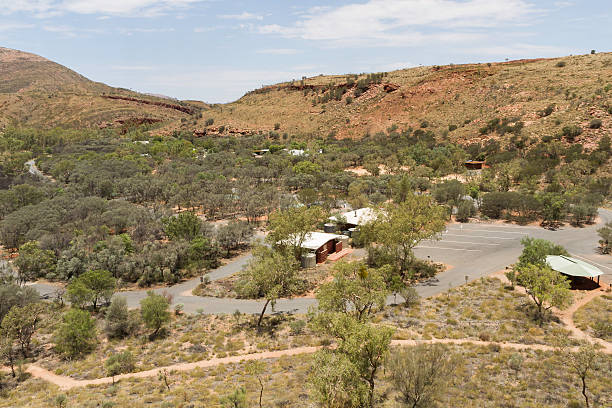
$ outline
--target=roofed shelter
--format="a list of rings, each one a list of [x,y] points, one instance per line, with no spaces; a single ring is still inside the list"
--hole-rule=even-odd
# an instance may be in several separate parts
[[[330,217],[331,220],[337,222],[341,220],[345,225],[347,227],[355,227],[364,225],[376,219],[376,215],[375,210],[366,207],[350,211],[340,214],[340,216],[334,216]]]
[[[546,257],[546,262],[552,269],[569,276],[580,278],[588,278],[592,280],[597,276],[597,283],[599,286],[599,277],[604,274],[600,269],[588,263],[575,258],[561,255],[551,255]]]
[[[481,170],[486,167],[489,167],[486,165],[486,161],[469,160],[464,162],[464,166],[469,170]]]
[[[320,232],[309,232],[306,236],[300,247],[316,255],[316,263],[321,263],[327,260],[328,255],[342,250],[342,236],[335,234]]]

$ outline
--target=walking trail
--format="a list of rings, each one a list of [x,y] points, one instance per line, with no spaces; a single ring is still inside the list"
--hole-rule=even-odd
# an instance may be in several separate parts
[[[25,370],[34,377],[39,378],[56,385],[63,390],[69,390],[73,388],[94,385],[109,384],[122,379],[137,378],[144,378],[157,376],[159,372],[165,370],[169,372],[188,371],[197,368],[206,368],[226,364],[239,363],[244,361],[270,359],[303,354],[312,354],[323,347],[300,347],[285,350],[265,352],[205,360],[191,363],[182,363],[139,372],[124,374],[113,377],[106,377],[90,380],[79,380],[64,376],[57,375],[41,367],[32,364]],[[528,350],[551,351],[558,350],[554,346],[539,344],[502,343],[469,339],[432,339],[430,340],[394,340],[390,343],[394,346],[415,346],[421,344],[432,344],[436,343],[461,345],[466,344],[485,346],[495,344],[502,348],[521,350]],[[600,351],[606,354],[612,354],[612,344],[601,340],[600,344],[604,347]],[[570,325],[574,327],[573,333],[578,334],[584,339],[595,340],[575,327],[572,320]],[[589,301],[582,298],[575,309]],[[576,351],[578,347],[573,347],[568,350]],[[589,296],[589,299],[593,299],[596,296]]]
[[[226,364],[239,363],[243,361],[271,359],[302,354],[308,354],[316,352],[322,347],[301,347],[285,350],[265,352],[205,360],[189,363],[181,363],[149,370],[89,380],[78,380],[65,376],[61,376],[36,365],[29,365],[26,371],[34,377],[39,378],[56,385],[63,390],[69,390],[73,388],[94,385],[109,384],[122,379],[137,378],[144,378],[157,376],[160,371],[165,370],[169,372],[176,371],[188,371],[197,368],[206,368]],[[563,311],[554,310],[554,312],[570,331],[575,338],[596,343],[601,346],[599,351],[606,354],[612,354],[612,344],[602,339],[594,338],[577,327],[573,320],[574,313],[582,306],[599,296],[604,295],[604,291],[600,289],[591,291],[575,302],[567,309]],[[486,346],[495,344],[502,348],[507,348],[521,350],[553,351],[558,349],[554,346],[539,344],[500,343],[468,339],[432,339],[430,340],[393,340],[391,344],[395,346],[414,346],[420,344],[431,344],[435,343],[450,344],[468,344]],[[493,275],[503,281],[507,280],[501,271]],[[568,350],[577,351],[577,346]],[[0,368],[4,371],[8,371],[8,368]]]

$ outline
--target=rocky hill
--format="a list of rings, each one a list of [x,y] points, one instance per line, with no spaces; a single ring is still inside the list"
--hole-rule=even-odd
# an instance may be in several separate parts
[[[179,121],[199,112],[200,108],[190,104],[116,88],[92,81],[63,66],[36,55],[6,48],[0,48],[0,127],[12,124],[40,127],[64,126],[73,128],[119,126],[128,123],[146,123]]]
[[[482,140],[499,136],[518,123],[522,135],[538,138],[559,135],[567,127],[579,128],[581,132],[574,141],[589,143],[606,133],[612,124],[612,54],[603,54],[572,56],[554,59],[521,60],[498,63],[420,67],[373,75],[319,76],[265,87],[249,93],[233,103],[213,106],[193,128],[191,123],[183,126],[183,130],[194,130],[197,134],[210,133],[241,134],[259,131],[318,136],[357,137],[384,131],[392,127],[431,130],[437,137],[460,141]]]

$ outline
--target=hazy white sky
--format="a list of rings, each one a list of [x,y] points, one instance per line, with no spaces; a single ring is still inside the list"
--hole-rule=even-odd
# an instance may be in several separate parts
[[[249,90],[268,84],[319,74],[339,74],[390,70],[419,65],[496,61],[520,58],[547,57],[587,53],[592,49],[604,51],[610,50],[612,1],[608,0],[351,0],[345,1],[287,0],[233,1],[211,0],[0,0],[0,45],[36,53],[65,65],[94,80],[143,92],[159,93],[184,99],[198,99],[210,102],[224,102],[236,99]]]

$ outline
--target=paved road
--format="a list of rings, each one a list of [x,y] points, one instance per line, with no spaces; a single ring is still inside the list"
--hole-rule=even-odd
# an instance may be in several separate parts
[[[434,282],[421,284],[416,287],[418,293],[423,297],[429,297],[465,283],[465,276],[471,281],[503,269],[516,261],[522,250],[520,240],[526,236],[546,239],[562,245],[574,256],[596,265],[606,274],[604,278],[607,282],[612,282],[612,256],[597,254],[598,236],[596,231],[603,224],[612,219],[612,211],[600,209],[600,222],[596,225],[580,228],[566,227],[553,231],[533,226],[520,227],[513,225],[479,223],[450,225],[439,241],[424,241],[414,251],[419,258],[425,259],[429,256],[432,260],[450,265],[450,269],[438,275]],[[158,293],[166,291],[173,295],[175,304],[182,303],[186,313],[193,313],[199,310],[210,314],[231,313],[237,310],[244,313],[259,313],[264,305],[262,301],[205,297],[197,297],[188,295],[199,283],[199,277],[168,288],[156,289]],[[306,312],[316,301],[309,298],[279,299],[274,310],[278,312]],[[251,255],[245,255],[209,273],[211,280],[221,279],[237,272],[251,259]],[[119,294],[127,298],[129,307],[138,307],[140,300],[146,296],[145,291],[126,291]],[[46,284],[33,285],[43,294],[55,292],[55,287]],[[391,296],[387,302],[394,301]]]

